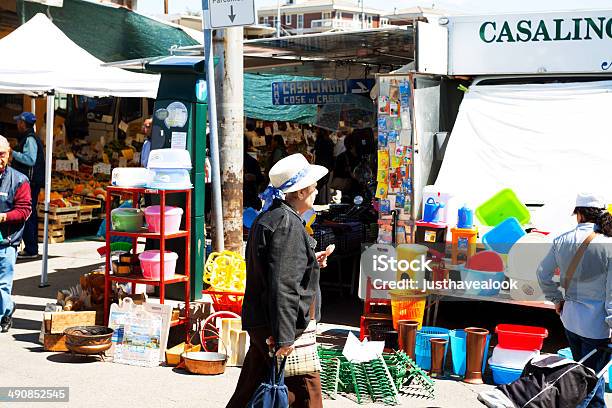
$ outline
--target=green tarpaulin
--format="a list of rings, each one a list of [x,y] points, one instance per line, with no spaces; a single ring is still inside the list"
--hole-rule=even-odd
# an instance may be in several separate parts
[[[28,20],[38,13],[43,13],[75,43],[103,61],[108,62],[168,55],[171,47],[198,45],[197,41],[180,29],[163,23],[131,11],[125,8],[79,0],[63,0],[63,7],[53,7],[21,0],[17,0],[17,11],[22,23]]]

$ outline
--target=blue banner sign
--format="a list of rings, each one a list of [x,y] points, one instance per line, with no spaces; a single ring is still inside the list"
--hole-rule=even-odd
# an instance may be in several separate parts
[[[349,79],[347,80],[326,80],[304,81],[276,82],[272,83],[272,96],[274,105],[295,105],[312,104],[341,103],[343,100],[342,96],[353,94],[362,94],[367,96],[374,85],[374,79]]]

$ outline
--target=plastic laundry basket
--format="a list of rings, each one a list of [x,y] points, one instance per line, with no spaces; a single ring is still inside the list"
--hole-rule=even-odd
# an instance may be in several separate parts
[[[431,353],[430,338],[438,338],[449,339],[450,330],[444,328],[428,326],[424,326],[419,330],[417,332],[416,339],[415,352],[416,362],[418,366],[425,370],[430,370],[431,366]],[[448,342],[445,346],[443,366],[444,367],[446,363],[446,356],[448,349]]]
[[[391,290],[389,292],[391,296],[391,302],[393,325],[394,329],[398,331],[398,320],[414,320],[420,322],[417,329],[421,329],[426,302],[426,295],[420,292],[414,294],[404,291]]]

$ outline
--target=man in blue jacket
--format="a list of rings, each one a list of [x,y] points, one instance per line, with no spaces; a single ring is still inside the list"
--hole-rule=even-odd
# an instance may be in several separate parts
[[[36,121],[36,116],[30,112],[24,112],[14,118],[17,123],[17,127],[19,134],[19,142],[13,152],[13,158],[12,167],[23,174],[28,178],[30,186],[30,192],[32,203],[32,210],[29,218],[26,223],[23,235],[23,239],[25,246],[24,250],[19,253],[17,257],[25,259],[38,257],[38,222],[37,213],[38,195],[45,182],[45,166],[44,149],[41,141],[35,133],[33,128]]]
[[[539,284],[546,298],[554,303],[556,311],[561,318],[573,357],[577,361],[593,350],[609,346],[612,323],[612,237],[612,215],[606,210],[606,203],[602,198],[590,193],[582,193],[577,196],[574,212],[578,225],[573,229],[555,238],[551,250],[541,263],[537,273]],[[610,355],[603,351],[599,351],[586,361],[585,365],[597,372],[603,368],[610,359]],[[593,408],[605,407],[604,389],[600,386],[588,407]],[[561,285],[553,280],[554,273],[557,268],[561,270],[560,279]],[[562,293],[559,286],[565,289]]]

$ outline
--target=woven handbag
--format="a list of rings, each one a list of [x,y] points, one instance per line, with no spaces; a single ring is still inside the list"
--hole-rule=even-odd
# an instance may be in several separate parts
[[[316,324],[316,320],[312,319],[303,333],[294,341],[294,350],[287,358],[285,369],[285,377],[288,377],[319,372],[321,371],[321,365],[317,350],[316,339],[317,328]]]

